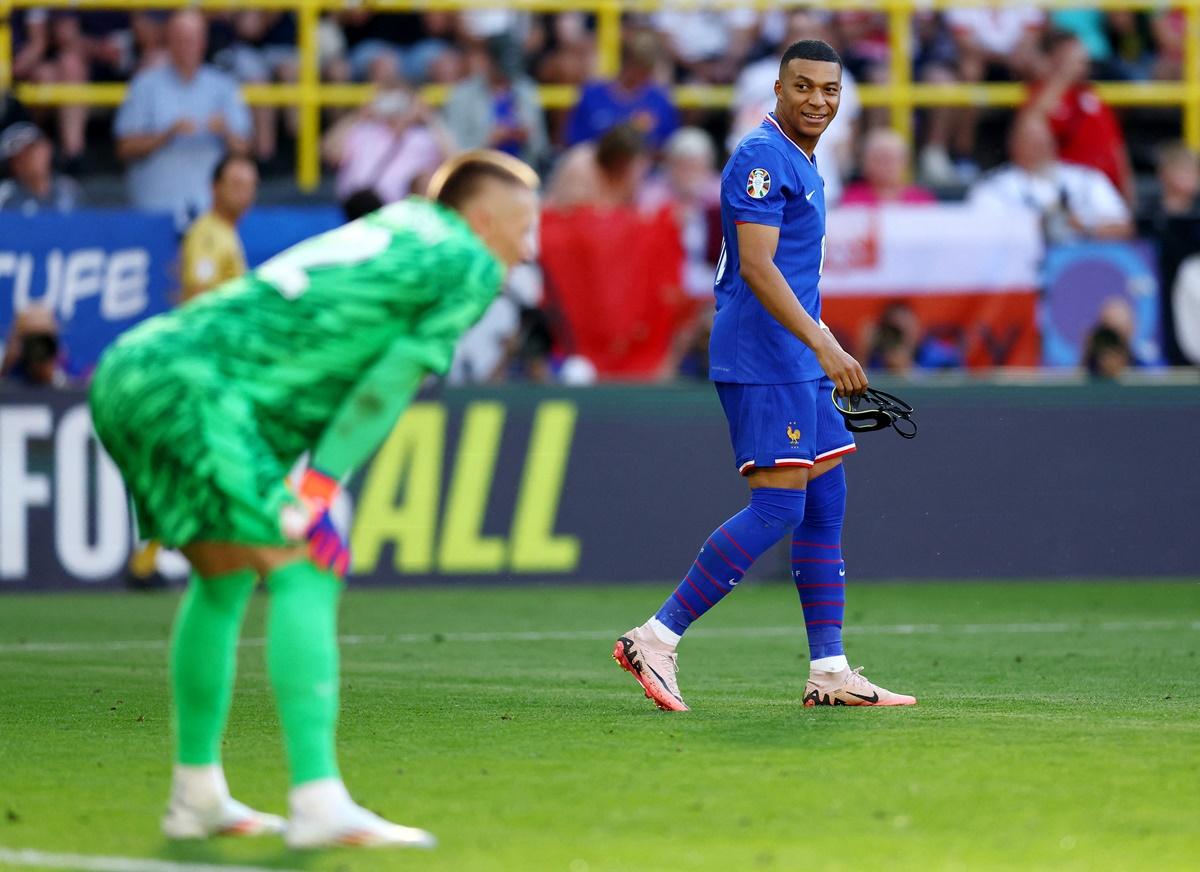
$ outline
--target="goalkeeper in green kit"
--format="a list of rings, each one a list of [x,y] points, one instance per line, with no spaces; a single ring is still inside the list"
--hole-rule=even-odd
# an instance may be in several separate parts
[[[199,838],[223,833],[249,835],[284,832],[288,845],[433,845],[429,833],[385,821],[352,802],[339,776],[335,751],[338,693],[337,606],[350,553],[328,514],[341,482],[366,460],[389,433],[426,375],[448,370],[458,338],[479,318],[498,292],[507,267],[531,257],[537,210],[537,177],[527,165],[496,151],[461,154],[437,171],[427,200],[405,200],[287,250],[251,273],[180,309],[149,320],[123,335],[103,357],[91,388],[95,430],[127,481],[143,536],[182,550],[195,570],[173,626],[170,661],[176,736],[172,791],[162,829],[169,838]],[[270,595],[266,632],[266,665],[277,702],[291,774],[288,820],[255,811],[231,798],[220,761],[220,745],[233,691],[240,624],[253,589],[261,577]],[[285,484],[286,473],[306,450],[312,463],[296,485]]]

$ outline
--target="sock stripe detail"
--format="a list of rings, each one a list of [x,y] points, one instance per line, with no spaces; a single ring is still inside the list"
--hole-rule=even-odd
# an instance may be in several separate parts
[[[701,572],[717,589],[723,595],[729,592],[732,588],[727,588],[723,586],[701,566],[697,560],[694,564]]]
[[[684,578],[687,583],[696,593],[705,604],[707,606],[711,608],[713,604],[701,591],[697,585],[692,581],[689,575]]]
[[[806,621],[806,626],[829,625],[835,625],[839,627],[843,624],[840,620],[816,620]]]
[[[753,562],[754,558],[744,549],[740,546],[736,540],[729,534],[724,525],[722,525],[719,529],[740,552],[749,560]]]
[[[819,564],[839,564],[843,562],[841,558],[835,558],[831,559],[827,558],[792,558],[792,564],[808,564],[812,563]]]
[[[734,563],[720,550],[710,537],[710,539],[706,541],[720,557],[732,568],[739,573],[744,575],[746,570],[738,566]]]
[[[795,585],[799,589],[826,588],[845,588],[845,583],[806,583]]]
[[[672,594],[674,598],[680,602],[694,618],[699,616],[697,612],[692,607],[679,593],[677,589]]]
[[[791,544],[794,546],[804,546],[816,548],[837,550],[841,548],[840,544],[824,544],[820,543],[796,540],[793,540]]]
[[[845,605],[845,601],[810,601],[802,603],[802,607],[806,608],[814,606],[833,606],[840,607]]]

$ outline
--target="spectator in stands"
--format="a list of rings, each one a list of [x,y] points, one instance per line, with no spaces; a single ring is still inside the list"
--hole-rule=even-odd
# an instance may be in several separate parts
[[[664,10],[653,15],[652,24],[659,38],[668,47],[671,59],[683,82],[725,83],[734,78],[755,44],[758,27],[758,15],[751,9],[733,9],[723,10],[701,9],[684,10],[671,8],[668,2]]]
[[[601,377],[653,379],[663,377],[680,328],[691,321],[696,305],[682,290],[685,253],[676,217],[669,203],[653,207],[638,203],[650,165],[645,139],[633,125],[621,125],[607,132],[596,145],[578,145],[568,157],[576,162],[561,167],[550,183],[542,219],[541,257],[549,306],[554,313],[555,347],[560,356],[576,355],[585,358]]]
[[[1200,156],[1180,141],[1164,145],[1159,151],[1157,173],[1159,183],[1156,200],[1145,205],[1138,222],[1139,235],[1154,239],[1158,250],[1158,272],[1161,279],[1159,294],[1160,335],[1164,357],[1170,365],[1187,365],[1200,362],[1200,237]]]
[[[453,45],[455,18],[450,12],[410,13],[376,13],[362,9],[350,9],[337,15],[348,51],[350,72],[355,80],[390,85],[398,81],[421,83],[429,81],[450,82],[457,80],[461,71],[461,60]]]
[[[708,366],[707,348],[712,322],[714,278],[722,244],[720,213],[720,182],[715,145],[708,133],[698,127],[684,127],[676,131],[666,142],[660,171],[638,186],[635,203],[642,214],[652,215],[665,208],[673,216],[684,253],[682,288],[691,305],[691,321],[681,315],[680,325],[660,374],[664,378],[678,375],[707,378]]]
[[[215,55],[214,63],[241,83],[262,84],[274,82],[295,83],[298,71],[297,35],[294,13],[249,10],[235,13],[232,23],[233,42]],[[276,154],[278,113],[274,106],[255,106],[251,111],[253,123],[253,153],[259,161],[268,161]]]
[[[364,190],[374,193],[381,204],[396,201],[414,193],[423,192],[430,176],[451,150],[451,141],[437,117],[419,97],[408,88],[399,86],[380,93],[373,102],[357,112],[344,116],[326,134],[322,143],[323,158],[338,171],[335,191],[343,205]]]
[[[1154,13],[1151,23],[1156,56],[1153,68],[1153,77],[1164,80],[1180,80],[1183,69],[1184,48],[1187,38],[1187,29],[1186,14],[1182,8],[1160,10]]]
[[[538,80],[544,82],[582,85],[587,78],[594,65],[596,45],[594,35],[587,27],[587,14],[579,11],[572,11],[550,16],[543,23],[543,34],[536,49],[537,55],[533,65]]]
[[[875,206],[891,203],[914,205],[936,203],[936,198],[928,189],[909,183],[909,148],[903,137],[891,129],[877,128],[869,132],[863,146],[863,179],[848,185],[842,199],[842,205]]]
[[[539,166],[547,154],[548,138],[536,84],[524,73],[522,52],[519,44],[509,35],[490,36],[483,45],[484,71],[456,85],[451,92],[445,108],[445,122],[457,146],[464,149],[489,147],[517,156],[534,166]]]
[[[661,173],[647,184],[638,200],[644,210],[651,211],[665,204],[672,210],[680,229],[682,243],[687,257],[684,276],[684,288],[689,296],[707,303],[712,303],[715,271],[721,245],[720,198],[720,180],[716,163],[716,150],[710,137],[702,128],[684,127],[676,131],[666,143]]]
[[[1134,178],[1120,125],[1114,113],[1100,98],[1088,81],[1090,64],[1086,48],[1075,34],[1053,29],[1042,40],[1043,53],[1038,63],[1036,78],[1030,85],[1030,98],[1026,106],[1026,112],[1044,117],[1050,125],[1057,145],[1057,154],[1061,160],[1094,168],[1105,174],[1130,204],[1134,201]]]
[[[1115,380],[1125,373],[1131,365],[1132,357],[1128,343],[1117,330],[1105,325],[1098,325],[1088,337],[1084,358],[1084,363],[1089,375],[1096,379]]]
[[[1037,57],[1037,39],[1044,25],[1044,13],[1032,7],[1006,7],[953,8],[944,14],[953,37],[958,58],[951,71],[939,64],[932,64],[925,71],[924,79],[933,82],[975,82],[1020,79],[1028,75]],[[932,111],[928,141],[920,156],[921,176],[926,183],[936,186],[961,184],[972,180],[978,171],[975,161],[975,145],[979,111],[972,107]]]
[[[1160,149],[1157,173],[1160,191],[1160,200],[1156,211],[1165,217],[1200,217],[1200,155],[1181,142],[1168,143]]]
[[[61,350],[58,325],[52,312],[40,306],[32,306],[17,313],[0,361],[0,376],[11,381],[33,387],[64,387],[68,382],[60,360]]]
[[[567,151],[559,161],[546,187],[545,199],[548,206],[565,209],[581,205],[588,205],[607,209],[635,204],[652,166],[648,145],[641,131],[629,124],[622,124],[606,132],[597,143],[584,142]]]
[[[616,125],[630,123],[643,133],[654,148],[660,148],[679,125],[679,116],[669,91],[655,80],[656,68],[660,60],[659,38],[651,32],[638,31],[622,43],[622,63],[619,75],[612,81],[596,81],[585,84],[567,123],[566,144],[570,146],[597,139]]]
[[[178,217],[198,214],[210,206],[212,171],[225,152],[246,153],[251,126],[249,114],[233,79],[203,63],[206,43],[206,22],[201,14],[191,9],[174,13],[167,24],[168,63],[146,70],[135,77],[114,122],[118,157],[128,164],[127,187],[131,203],[140,209],[172,211]]]
[[[28,121],[30,116],[27,110],[11,91],[0,85],[0,134],[9,126],[20,121]]]
[[[1105,75],[1121,79],[1140,80],[1150,78],[1153,74],[1155,66],[1155,45],[1150,16],[1144,10],[1115,10],[1108,13],[1106,19],[1106,34],[1111,47],[1111,56]]]
[[[1010,136],[1009,146],[1011,162],[982,178],[970,191],[969,201],[982,207],[1005,211],[1030,210],[1040,219],[1047,241],[1053,243],[1089,239],[1127,240],[1134,231],[1127,206],[1108,178],[1093,168],[1056,160],[1053,135],[1046,120],[1038,114],[1022,114],[1017,118]]]
[[[70,212],[82,201],[81,191],[74,179],[53,172],[53,146],[39,128],[31,122],[22,121],[10,125],[0,132],[0,164],[7,164],[11,178],[0,184],[0,211],[18,212],[27,216],[41,211]]]
[[[14,79],[31,81],[40,84],[81,84],[89,81],[89,65],[87,47],[81,34],[77,14],[32,7],[14,18],[12,72]],[[87,114],[87,107],[76,104],[59,106],[55,111],[58,137],[64,158],[68,162],[75,162],[84,154]],[[43,124],[48,120],[40,111],[36,117]]]
[[[865,361],[868,369],[883,371],[897,375],[908,375],[916,369],[944,369],[961,367],[964,363],[961,349],[950,342],[925,334],[918,316],[909,303],[898,301],[887,305],[877,323],[865,325],[860,341],[859,357]]]
[[[767,114],[775,108],[774,82],[778,79],[780,58],[789,45],[804,39],[822,39],[828,42],[833,39],[829,26],[830,16],[811,9],[791,10],[786,16],[786,25],[775,52],[745,67],[738,76],[734,88],[733,114],[727,146],[730,152],[745,135],[759,126]],[[816,146],[815,157],[825,183],[825,199],[829,206],[841,200],[844,179],[852,168],[854,147],[862,109],[854,73],[843,67],[840,100],[838,112]]]
[[[135,11],[130,14],[130,27],[133,51],[133,74],[167,61],[169,57],[166,46],[166,25],[170,14],[159,11]]]
[[[195,220],[183,237],[180,256],[181,266],[181,302],[186,302],[246,272],[245,255],[236,225],[257,199],[258,173],[255,163],[246,156],[231,154],[222,159],[213,172],[212,182],[213,208]]]

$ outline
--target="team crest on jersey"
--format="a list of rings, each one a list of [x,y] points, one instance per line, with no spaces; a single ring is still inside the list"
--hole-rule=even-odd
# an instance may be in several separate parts
[[[786,431],[792,447],[798,446],[802,434],[795,421],[789,422],[789,424]]]
[[[771,186],[771,178],[768,172],[762,168],[756,168],[751,171],[748,178],[746,189],[748,196],[754,199],[762,199],[769,193]]]

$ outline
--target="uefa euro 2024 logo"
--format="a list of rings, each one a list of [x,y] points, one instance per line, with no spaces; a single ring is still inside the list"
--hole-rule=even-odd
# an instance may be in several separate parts
[[[748,196],[754,199],[762,199],[767,195],[771,187],[771,179],[769,174],[764,168],[756,168],[751,171],[748,178],[746,189]]]

